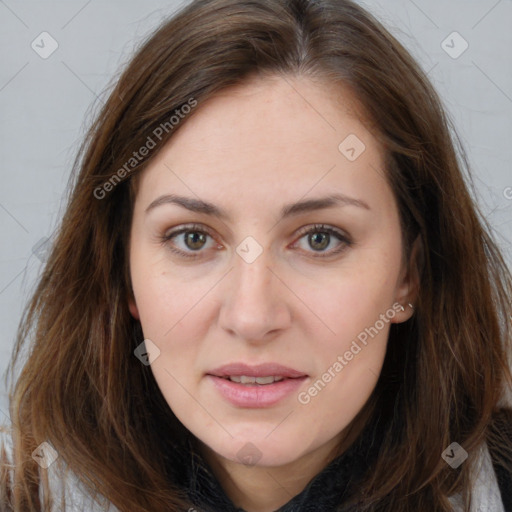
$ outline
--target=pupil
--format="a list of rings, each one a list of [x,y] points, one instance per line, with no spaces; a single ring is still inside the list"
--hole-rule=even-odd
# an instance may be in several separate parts
[[[329,234],[324,232],[320,232],[312,235],[310,235],[309,240],[310,244],[313,249],[318,250],[324,249],[328,246],[329,242]]]
[[[205,242],[205,235],[201,233],[193,232],[188,232],[186,236],[185,241],[186,245],[191,249],[200,249]]]

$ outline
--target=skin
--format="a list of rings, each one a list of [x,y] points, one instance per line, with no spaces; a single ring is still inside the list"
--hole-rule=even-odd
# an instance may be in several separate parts
[[[415,282],[402,257],[401,231],[396,201],[383,173],[383,150],[358,112],[358,103],[349,90],[303,77],[259,77],[225,90],[198,106],[140,177],[131,229],[130,266],[134,297],[129,303],[131,314],[140,321],[145,335],[161,351],[150,367],[169,406],[187,429],[200,440],[204,455],[231,501],[250,512],[269,512],[286,503],[332,460],[334,450],[349,425],[373,391],[383,363],[391,322],[405,322],[413,313],[407,303],[414,302]],[[234,406],[222,397],[205,374],[223,364],[240,361],[249,363],[278,362],[309,375],[299,391],[307,391],[349,348],[360,333],[372,325],[397,302],[404,305],[367,345],[306,405],[299,402],[296,392],[270,407],[255,409]],[[365,202],[369,208],[348,204],[301,213],[279,221],[279,213],[284,204],[325,196],[336,192]],[[225,210],[231,218],[223,220],[168,203],[146,210],[158,196],[172,194],[210,202]],[[202,243],[187,245],[183,234],[162,242],[165,234],[190,222],[210,231]],[[331,234],[325,246],[317,241],[323,230],[318,228],[313,243],[298,229],[320,223],[341,230],[352,242],[349,246]],[[350,134],[355,134],[367,147],[355,161],[348,160],[337,147]],[[248,235],[255,239],[264,252],[249,264],[235,250]],[[254,466],[244,465],[237,454],[248,442],[258,447],[261,457]],[[171,246],[199,257],[192,259],[172,253]]]

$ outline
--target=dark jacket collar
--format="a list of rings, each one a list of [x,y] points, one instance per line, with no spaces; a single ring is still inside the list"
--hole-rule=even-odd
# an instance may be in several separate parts
[[[274,512],[352,512],[358,511],[357,498],[360,479],[377,458],[384,434],[390,428],[383,416],[377,414],[378,420],[369,423],[351,447],[335,459],[310,481],[304,490]],[[220,485],[209,466],[200,453],[198,440],[187,431],[179,442],[170,451],[169,476],[188,497],[192,506],[187,512],[247,512],[242,509],[235,507]],[[500,455],[490,450],[504,507],[507,512],[512,512],[512,475],[496,463]],[[506,431],[512,444],[512,428],[507,416],[500,425],[507,425]],[[349,497],[352,504],[347,504]]]
[[[379,429],[370,426],[361,434],[356,442],[345,452],[333,460],[309,482],[305,489],[280,508],[274,512],[328,512],[337,510],[345,512],[353,511],[356,507],[340,506],[349,496],[353,496],[357,489],[356,483],[376,456],[380,445]],[[197,444],[193,439],[189,444],[189,462],[184,473],[182,482],[186,488],[188,496],[197,512],[247,512],[243,509],[236,507],[227,496],[214,475],[209,465],[199,453]]]

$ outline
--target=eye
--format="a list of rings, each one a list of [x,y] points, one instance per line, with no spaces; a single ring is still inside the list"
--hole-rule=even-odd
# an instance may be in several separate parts
[[[185,225],[175,230],[165,234],[161,239],[162,243],[168,246],[171,251],[181,256],[192,258],[199,257],[202,249],[209,249],[216,245],[219,249],[221,246],[215,243],[211,234],[203,227],[196,225]],[[210,239],[210,244],[208,245],[208,239]]]
[[[329,257],[340,253],[353,244],[349,237],[339,229],[321,224],[317,224],[312,226],[306,226],[298,231],[299,240],[292,244],[292,247],[300,246],[303,239],[310,249],[299,247],[303,250],[310,253],[314,257]],[[185,225],[165,234],[161,239],[161,243],[168,247],[172,252],[186,258],[196,258],[201,256],[203,249],[222,248],[220,244],[216,243],[213,237],[205,227],[196,224],[192,225]]]
[[[292,245],[296,246],[301,244],[299,242],[304,239],[305,243],[317,254],[312,254],[313,257],[326,257],[335,255],[340,253],[353,244],[350,238],[340,230],[332,227],[321,224],[317,224],[313,226],[307,226],[301,229],[298,234],[302,235],[299,240]],[[306,252],[312,252],[306,248]]]

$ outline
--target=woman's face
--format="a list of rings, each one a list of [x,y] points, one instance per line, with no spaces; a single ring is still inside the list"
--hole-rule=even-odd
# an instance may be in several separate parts
[[[199,106],[140,177],[131,230],[130,263],[134,297],[129,310],[141,322],[155,379],[169,406],[185,427],[218,455],[234,462],[267,466],[285,465],[305,456],[330,451],[367,400],[375,386],[384,359],[390,324],[410,318],[411,285],[402,260],[401,232],[396,202],[384,177],[383,150],[356,114],[357,105],[349,91],[301,78],[261,78],[226,90]]]

